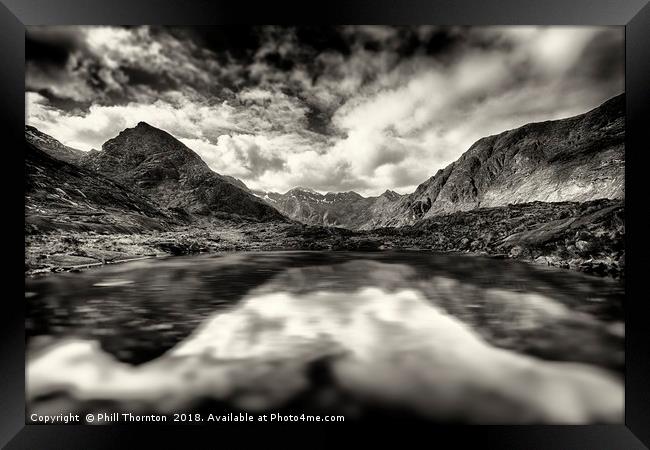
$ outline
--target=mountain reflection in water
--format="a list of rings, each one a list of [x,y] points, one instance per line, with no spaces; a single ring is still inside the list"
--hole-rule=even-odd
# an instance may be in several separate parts
[[[27,371],[28,410],[40,413],[111,411],[146,412],[231,411],[342,414],[348,419],[371,417],[378,414],[475,423],[568,423],[623,422],[623,361],[622,285],[618,282],[512,261],[458,255],[409,252],[356,253],[274,252],[229,254],[141,261],[78,273],[59,274],[26,281],[28,350]]]

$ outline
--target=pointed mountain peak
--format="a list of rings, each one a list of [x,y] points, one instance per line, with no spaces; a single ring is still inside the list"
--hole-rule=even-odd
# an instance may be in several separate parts
[[[165,137],[170,140],[177,140],[171,134],[144,121],[139,121],[135,126],[123,129],[116,138],[121,136],[124,137],[136,136],[140,137],[147,136],[156,136]]]
[[[136,139],[141,140],[154,141],[158,144],[167,143],[168,145],[179,146],[185,146],[173,136],[164,130],[155,127],[143,121],[139,121],[136,126],[122,130],[117,136],[105,142],[104,146],[111,143],[119,142],[121,143],[126,140]]]
[[[398,193],[389,189],[388,189],[380,195],[380,197],[384,197],[390,199],[394,199],[402,196]]]
[[[126,132],[130,132],[147,133],[155,132],[168,135],[173,138],[169,133],[146,122],[140,121],[134,127],[123,130],[122,133]]]
[[[168,132],[150,125],[145,122],[140,122],[134,127],[124,129],[115,137],[105,142],[102,146],[102,151],[114,157],[125,158],[127,154],[132,159],[131,163],[138,162],[155,154],[159,157],[174,158],[174,163],[170,160],[165,163],[159,161],[160,165],[167,164],[171,167],[175,165],[184,164],[189,162],[203,166],[209,170],[207,165],[200,156]]]

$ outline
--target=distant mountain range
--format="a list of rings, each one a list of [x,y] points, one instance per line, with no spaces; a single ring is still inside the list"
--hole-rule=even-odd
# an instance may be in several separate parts
[[[393,191],[387,190],[378,197],[364,197],[353,191],[321,194],[308,188],[298,187],[290,190],[284,194],[273,192],[253,191],[257,196],[276,208],[288,217],[310,225],[333,226],[354,229],[358,229],[365,225],[368,221],[382,210],[388,204],[396,201],[403,196]]]
[[[570,118],[529,124],[516,129],[480,139],[458,159],[421,184],[412,194],[404,195],[388,190],[376,197],[364,197],[354,191],[322,194],[308,188],[297,187],[285,193],[253,191],[235,177],[214,173],[196,153],[168,133],[142,122],[104,143],[101,151],[84,152],[68,147],[33,127],[26,126],[28,176],[27,203],[36,199],[43,202],[48,198],[67,208],[85,195],[84,204],[102,208],[112,205],[124,211],[140,211],[147,216],[191,221],[193,217],[204,217],[218,214],[263,221],[285,221],[289,218],[308,224],[362,230],[410,225],[420,220],[460,211],[530,202],[588,201],[603,198],[624,198],[624,121],[625,97],[621,94],[589,112]],[[93,177],[92,183],[79,181],[87,177]],[[70,198],[58,193],[57,189],[65,191]],[[55,163],[53,157],[66,164]]]

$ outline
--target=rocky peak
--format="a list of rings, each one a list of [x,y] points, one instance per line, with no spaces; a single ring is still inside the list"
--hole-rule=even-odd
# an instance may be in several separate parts
[[[129,139],[136,138],[141,139],[143,138],[158,141],[160,144],[164,142],[178,146],[178,144],[183,145],[183,144],[170,134],[163,130],[152,126],[145,122],[140,121],[136,126],[122,130],[115,138],[110,139],[103,144],[102,148],[107,147],[115,147],[115,145],[110,145],[117,141],[120,144]]]
[[[88,168],[111,177],[126,185],[133,186],[167,208],[183,209],[190,214],[207,215],[218,213],[226,213],[264,220],[285,220],[280,213],[252,194],[240,180],[218,174],[210,169],[200,156],[170,134],[144,122],[139,122],[135,127],[126,129],[102,145],[102,151],[89,155],[85,163]]]
[[[392,201],[398,199],[403,196],[398,193],[389,189],[386,190],[386,191],[382,193],[379,197],[381,197]]]
[[[102,146],[102,155],[95,160],[111,161],[115,164],[125,167],[135,167],[145,164],[154,164],[159,167],[176,168],[187,165],[194,166],[200,171],[210,170],[207,165],[198,155],[169,133],[140,121],[135,127],[125,129],[115,137],[105,142]]]
[[[147,129],[154,129],[156,128],[152,126],[146,122],[142,121],[139,121],[135,128]]]

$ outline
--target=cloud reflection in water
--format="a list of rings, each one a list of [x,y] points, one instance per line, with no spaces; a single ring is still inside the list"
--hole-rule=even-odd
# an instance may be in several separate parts
[[[313,388],[308,370],[315,361],[325,361],[333,379],[334,398],[342,392],[356,404],[396,408],[436,420],[481,423],[565,423],[622,422],[623,412],[623,385],[619,378],[601,368],[583,363],[547,361],[495,346],[490,337],[491,325],[471,323],[482,314],[484,322],[500,316],[501,327],[507,326],[511,335],[544,329],[547,324],[564,324],[575,328],[578,341],[593,346],[592,336],[608,335],[604,325],[588,314],[572,310],[564,304],[538,292],[519,293],[504,289],[479,287],[440,275],[415,279],[412,266],[371,261],[351,261],[344,264],[290,268],[248,292],[235,307],[215,313],[177,345],[159,357],[136,367],[122,362],[102,350],[97,342],[70,337],[33,352],[27,367],[28,394],[37,406],[39,396],[63,390],[78,402],[104,399],[136,409],[174,412],[194,406],[199,398],[214,398],[235,408],[255,412],[274,410]],[[331,280],[344,272],[347,280],[361,280],[343,287]],[[340,404],[336,409],[354,415],[364,408]]]

